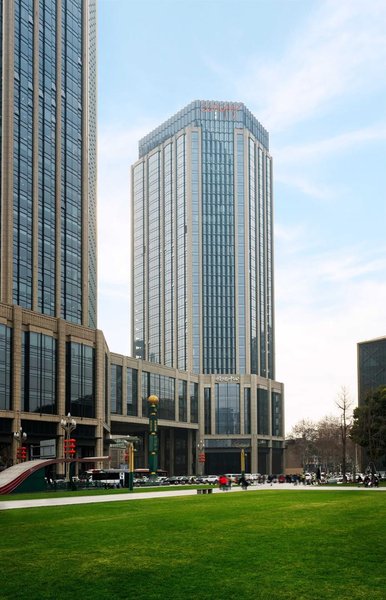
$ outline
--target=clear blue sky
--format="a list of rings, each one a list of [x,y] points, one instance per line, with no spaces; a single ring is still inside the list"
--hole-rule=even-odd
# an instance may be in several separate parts
[[[104,332],[111,351],[129,355],[130,166],[137,158],[137,140],[195,98],[244,102],[270,133],[270,147],[274,162],[276,326],[277,379],[285,384],[287,432],[300,418],[318,419],[337,412],[335,402],[342,386],[348,388],[355,405],[357,398],[356,343],[365,340],[386,335],[386,168],[385,164],[386,130],[386,3],[382,0],[186,0],[99,0],[98,9],[99,235],[99,326]]]

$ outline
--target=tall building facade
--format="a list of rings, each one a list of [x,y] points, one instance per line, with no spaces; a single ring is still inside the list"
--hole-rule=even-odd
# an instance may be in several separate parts
[[[267,132],[242,103],[194,101],[139,142],[139,160],[132,168],[133,202],[133,253],[134,261],[133,310],[134,357],[197,373],[250,373],[273,379],[275,375],[272,204],[272,161],[269,152]]]
[[[206,449],[208,472],[221,472],[231,465],[237,470],[240,448],[245,448],[249,467],[262,473],[282,470],[284,419],[284,392],[282,384],[275,381],[272,161],[269,151],[268,133],[243,103],[194,101],[142,139],[139,143],[139,159],[132,167],[132,251],[134,266],[132,290],[133,322],[133,354],[135,358],[198,375],[199,416],[198,434]]]
[[[241,448],[245,450],[247,471],[266,473],[283,471],[283,386],[274,380],[271,170],[267,134],[242,104],[196,103],[141,142],[140,159],[133,171],[135,203],[134,237],[137,358],[111,353],[102,332],[96,329],[96,0],[0,0],[1,207],[0,218],[0,470],[16,460],[17,442],[13,434],[21,427],[27,436],[28,457],[37,459],[48,444],[55,457],[62,457],[64,432],[59,423],[69,412],[76,421],[77,459],[110,455],[110,436],[135,435],[142,441],[136,455],[136,467],[147,467],[148,443],[148,395],[159,395],[160,466],[172,474],[197,473],[200,469],[198,448],[205,450],[207,473],[239,472]]]
[[[59,418],[69,412],[84,420],[79,430],[80,456],[102,451],[108,425],[105,375],[108,350],[101,332],[97,331],[96,139],[97,132],[96,113],[96,0],[0,0],[0,251],[0,465],[15,459],[15,445],[12,435],[22,425],[32,449],[47,437],[54,439],[60,457],[62,440]]]
[[[96,327],[96,57],[95,0],[2,0],[0,4],[1,20],[1,153],[0,294],[0,301],[87,326]]]

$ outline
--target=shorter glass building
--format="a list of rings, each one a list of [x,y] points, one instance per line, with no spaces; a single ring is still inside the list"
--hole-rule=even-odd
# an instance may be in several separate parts
[[[361,404],[369,391],[373,390],[382,385],[386,385],[386,337],[382,337],[373,340],[362,342],[358,344],[358,392],[359,404]]]
[[[160,466],[170,474],[194,474],[199,472],[199,446],[204,445],[206,473],[239,472],[241,449],[245,450],[247,471],[265,474],[283,472],[283,385],[256,375],[198,375],[110,352],[102,332],[5,304],[0,304],[0,468],[11,465],[16,460],[16,443],[12,434],[21,427],[27,433],[28,457],[38,458],[41,443],[52,439],[58,458],[63,454],[63,432],[59,421],[70,412],[78,423],[73,435],[77,441],[77,457],[81,458],[110,455],[109,438],[113,435],[135,435],[141,439],[136,456],[136,467],[147,467],[148,445],[148,396],[155,393],[160,399],[158,414],[159,418]],[[122,456],[116,456],[116,467],[125,460]]]
[[[357,347],[358,375],[358,402],[360,406],[363,403],[367,394],[381,386],[386,386],[386,337],[381,337],[375,339],[359,343]],[[362,452],[362,471],[368,466],[368,458],[365,452]],[[386,469],[386,455],[378,461],[377,467],[381,469]]]

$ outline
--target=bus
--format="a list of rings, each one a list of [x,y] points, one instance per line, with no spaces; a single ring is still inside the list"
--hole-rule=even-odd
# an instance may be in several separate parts
[[[134,477],[138,479],[142,478],[146,478],[150,477],[150,470],[147,468],[136,468],[134,472]],[[162,469],[157,469],[156,474],[157,477],[167,477],[167,471]]]
[[[129,483],[128,476],[129,478],[129,471],[120,469],[109,469],[103,470],[97,469],[93,469],[86,472],[87,479],[96,483],[96,485],[111,488],[128,487]],[[134,479],[141,479],[146,480],[150,475],[149,469],[141,468],[134,470]],[[157,477],[166,477],[168,473],[164,470],[158,468],[157,473]]]

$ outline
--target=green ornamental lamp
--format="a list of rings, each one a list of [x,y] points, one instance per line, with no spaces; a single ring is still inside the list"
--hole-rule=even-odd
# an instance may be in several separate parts
[[[149,404],[149,472],[151,478],[155,478],[157,473],[158,463],[158,420],[157,415],[159,400],[158,396],[154,395],[150,395],[147,400]]]

